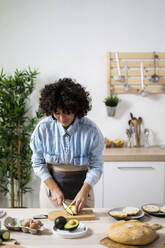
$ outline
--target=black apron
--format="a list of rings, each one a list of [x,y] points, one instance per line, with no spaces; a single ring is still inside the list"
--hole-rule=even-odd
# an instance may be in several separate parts
[[[58,171],[55,167],[58,165],[48,164],[47,165],[48,169],[53,178],[63,193],[65,199],[73,200],[77,194],[80,190],[86,178],[86,174],[88,170],[88,167],[86,166],[82,166],[85,168],[75,168],[75,166],[70,165],[66,166],[68,165],[64,165],[64,170],[58,169]],[[49,189],[49,196],[51,196],[51,192]],[[73,168],[70,171],[70,166]],[[61,167],[60,165],[59,168]]]
[[[65,200],[66,199],[73,200],[77,194],[80,190],[83,184],[86,177],[86,175],[87,171],[75,171],[67,173],[63,172],[60,171],[60,172],[53,171],[52,176],[57,184],[59,188],[60,188],[64,195]]]

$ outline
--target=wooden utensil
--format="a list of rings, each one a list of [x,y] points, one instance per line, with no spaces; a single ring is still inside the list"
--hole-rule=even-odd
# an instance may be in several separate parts
[[[59,209],[60,210],[55,210],[48,213],[48,219],[52,221],[53,221],[59,216],[64,216],[67,220],[75,218],[79,220],[95,220],[96,218],[96,217],[92,209],[85,209],[81,210],[81,212],[77,215],[69,215],[65,210]]]
[[[136,147],[139,147],[140,145],[139,135],[138,130],[138,121],[136,117],[135,118],[131,112],[130,114],[131,118],[130,122],[132,125],[134,129],[135,136],[136,142]]]
[[[138,124],[137,122],[138,126],[138,130],[139,142],[139,146],[140,146],[141,132],[141,131],[142,117],[139,117],[138,120]]]
[[[126,245],[118,243],[114,241],[107,237],[103,238],[101,241],[100,239],[100,243],[110,248],[139,248],[139,246]]]

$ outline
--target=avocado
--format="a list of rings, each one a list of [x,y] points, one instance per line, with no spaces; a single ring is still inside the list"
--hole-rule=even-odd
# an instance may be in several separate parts
[[[0,230],[0,239],[2,239],[2,241],[6,241],[10,239],[10,232],[7,230]]]
[[[66,207],[67,214],[68,212],[71,216],[71,214],[68,210],[68,208],[72,211],[73,215],[76,215],[77,214],[76,207],[75,205],[70,205],[70,207],[69,205],[67,209]]]
[[[64,229],[65,224],[67,223],[67,219],[63,216],[58,216],[54,221],[54,227],[58,229]]]
[[[71,219],[67,221],[64,227],[64,229],[71,231],[76,229],[78,227],[79,223],[80,222],[76,219]]]

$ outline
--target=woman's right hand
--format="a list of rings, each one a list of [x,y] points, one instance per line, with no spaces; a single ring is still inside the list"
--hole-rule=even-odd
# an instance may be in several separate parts
[[[52,189],[51,192],[51,199],[56,202],[57,205],[60,206],[62,205],[62,201],[64,201],[64,196],[60,189],[55,188],[57,189]]]
[[[64,196],[62,192],[56,183],[51,176],[50,178],[49,178],[46,180],[44,182],[50,191],[51,193],[51,199],[56,202],[57,205],[60,206],[62,205],[62,201],[64,201]]]

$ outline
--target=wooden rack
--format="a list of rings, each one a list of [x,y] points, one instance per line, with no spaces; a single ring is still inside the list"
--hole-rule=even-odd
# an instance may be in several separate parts
[[[165,52],[155,52],[156,58],[157,56],[156,63],[156,74],[159,75],[159,82],[152,82],[151,76],[154,74],[154,52],[126,52],[128,53],[122,52],[118,52],[119,63],[120,67],[121,75],[121,81],[115,81],[114,76],[118,75],[117,64],[115,54],[115,52],[108,52],[108,94],[140,94],[142,90],[141,81],[141,72],[140,67],[142,61],[144,64],[144,87],[145,91],[149,94],[160,94],[165,93]],[[125,78],[125,66],[126,62],[128,67],[127,74],[127,84],[129,85],[129,89],[130,90],[126,91],[124,86],[126,81]]]

